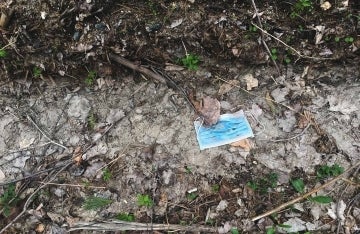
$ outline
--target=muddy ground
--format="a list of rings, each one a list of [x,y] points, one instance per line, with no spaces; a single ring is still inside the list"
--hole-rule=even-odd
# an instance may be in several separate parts
[[[252,1],[133,1],[36,1],[8,1],[0,2],[2,14],[0,48],[0,196],[0,225],[3,233],[64,233],[71,230],[75,233],[119,232],[132,233],[166,233],[168,229],[181,233],[356,233],[360,231],[359,182],[358,169],[349,171],[332,183],[327,183],[338,175],[329,169],[328,177],[319,177],[319,169],[336,165],[345,170],[359,164],[360,130],[359,35],[360,7],[357,1],[329,2],[331,6],[327,9],[324,1],[255,1],[261,25],[257,19]],[[194,123],[199,117],[195,104],[207,95],[220,101],[221,114],[243,110],[254,133],[242,147],[228,145],[199,150]],[[323,204],[304,198],[270,215],[256,216],[312,191],[311,197],[324,196],[333,200]],[[190,54],[199,58],[194,67],[184,64],[181,59]],[[297,191],[291,183],[297,178],[304,182],[303,192]],[[145,69],[163,77],[166,82],[155,80],[153,76],[141,73]],[[104,204],[87,206],[92,197],[103,198]],[[115,56],[127,59],[127,66],[116,61]],[[324,188],[318,191],[313,190],[325,184]]]

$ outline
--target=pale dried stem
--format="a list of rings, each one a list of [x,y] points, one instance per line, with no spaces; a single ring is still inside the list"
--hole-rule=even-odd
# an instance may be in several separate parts
[[[279,206],[273,209],[262,214],[252,218],[251,221],[255,221],[273,214],[278,212],[289,206],[301,201],[323,189],[340,180],[344,177],[352,170],[359,166],[360,166],[360,160],[359,162],[347,169],[345,172],[331,180],[324,184],[308,192],[301,196],[282,204]]]

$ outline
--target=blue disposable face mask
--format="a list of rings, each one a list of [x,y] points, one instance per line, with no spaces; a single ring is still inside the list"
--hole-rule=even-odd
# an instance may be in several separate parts
[[[245,116],[243,111],[241,110],[237,112],[232,114],[225,114],[220,116],[219,121],[215,125],[209,126],[204,126],[201,120],[196,120],[194,123],[196,131],[197,137],[198,142],[201,150],[205,149],[219,146],[232,143],[246,138],[254,136],[250,125]]]

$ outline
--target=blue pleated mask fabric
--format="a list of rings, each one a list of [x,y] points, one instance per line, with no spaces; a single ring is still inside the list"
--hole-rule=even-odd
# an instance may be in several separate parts
[[[232,114],[224,114],[220,116],[219,121],[215,125],[209,126],[204,126],[202,120],[196,120],[194,123],[195,128],[199,145],[201,150],[205,149],[219,146],[232,143],[249,137],[254,137],[251,127],[242,110]]]

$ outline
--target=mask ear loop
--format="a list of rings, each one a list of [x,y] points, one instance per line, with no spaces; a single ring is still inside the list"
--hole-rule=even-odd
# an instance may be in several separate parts
[[[195,122],[200,122],[200,125],[197,126],[199,127],[195,127],[196,133],[198,136],[200,128],[203,126],[204,122],[204,118],[203,117],[199,117],[195,119]]]
[[[264,130],[265,132],[266,127],[259,121],[251,111],[245,111],[245,113],[249,116],[258,124],[259,124],[261,130],[259,132],[255,133],[254,134],[254,135],[258,135],[262,133]]]

